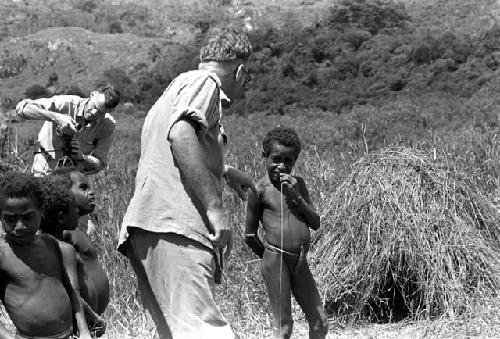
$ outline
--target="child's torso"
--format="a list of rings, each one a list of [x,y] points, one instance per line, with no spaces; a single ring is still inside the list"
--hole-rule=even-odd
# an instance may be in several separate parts
[[[310,233],[309,229],[300,216],[297,211],[292,210],[288,204],[284,195],[270,183],[264,183],[261,198],[261,202],[263,206],[262,217],[261,223],[265,231],[265,240],[270,244],[281,248],[288,251],[300,251],[301,246],[308,248],[310,240]]]
[[[77,254],[77,269],[81,295],[93,310],[99,314],[102,313],[109,302],[109,296],[110,290],[109,281],[105,272],[101,264],[98,259],[97,252],[93,247],[87,235],[80,230],[77,229],[66,233],[71,235],[64,238],[75,247]]]
[[[43,236],[37,236],[31,244],[23,246],[10,245],[5,239],[0,238],[0,294],[3,303],[11,319],[19,331],[25,335],[44,336],[62,333],[72,326],[72,311],[70,298],[62,282],[62,262],[56,248],[56,242]]]

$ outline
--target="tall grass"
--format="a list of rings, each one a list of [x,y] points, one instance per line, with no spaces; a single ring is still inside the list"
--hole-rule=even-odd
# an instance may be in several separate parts
[[[426,98],[402,100],[383,106],[360,106],[342,114],[303,109],[290,110],[286,115],[269,115],[264,112],[252,114],[247,117],[226,116],[223,122],[229,138],[227,162],[243,170],[256,179],[264,174],[261,152],[261,142],[266,131],[279,124],[295,127],[305,145],[294,170],[305,178],[313,201],[322,219],[322,228],[332,227],[335,208],[332,198],[341,181],[349,175],[352,165],[359,157],[385,146],[413,144],[430,152],[436,151],[456,159],[468,177],[476,182],[478,187],[492,197],[499,193],[500,146],[498,142],[498,127],[488,123],[481,116],[494,114],[493,106],[485,101],[491,92],[469,102],[469,115],[454,116],[444,101],[431,109]],[[110,304],[104,315],[108,322],[108,338],[153,338],[154,325],[142,308],[134,276],[126,259],[116,251],[117,236],[123,215],[133,192],[136,169],[140,152],[140,134],[144,113],[126,115],[119,110],[115,116],[118,122],[117,135],[111,152],[109,169],[93,178],[98,200],[96,213],[99,225],[98,232],[93,239],[111,282],[112,296]],[[234,247],[225,269],[223,282],[216,290],[221,309],[241,338],[261,338],[270,335],[271,321],[267,297],[259,269],[259,261],[243,243],[244,203],[229,191],[225,191],[224,200],[227,217],[234,230]],[[461,330],[477,316],[469,314],[455,321],[449,319],[440,326],[425,323],[424,327],[441,334]],[[295,338],[307,337],[306,322],[298,306],[293,304],[296,323]],[[36,135],[36,128],[29,124],[18,125],[20,143]],[[485,327],[491,332],[497,317],[491,315],[496,306],[486,307],[482,304]],[[321,258],[311,255],[310,260],[314,267],[324,265]],[[32,148],[28,149],[23,161],[29,165]],[[417,123],[424,114],[429,121],[427,125]],[[450,123],[436,123],[446,115]],[[328,281],[318,280],[323,291]],[[332,328],[340,319],[332,318]],[[351,326],[345,333],[355,330]],[[487,305],[495,305],[493,301]]]

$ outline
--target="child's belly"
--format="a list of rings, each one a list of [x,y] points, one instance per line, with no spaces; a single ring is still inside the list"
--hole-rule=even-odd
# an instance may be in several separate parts
[[[285,210],[283,221],[280,214],[265,211],[263,214],[262,222],[265,232],[265,240],[272,245],[283,249],[284,250],[294,252],[300,252],[301,246],[308,248],[310,241],[310,233],[309,229],[305,223],[298,219],[289,211]]]
[[[50,277],[43,277],[28,291],[21,291],[18,286],[11,285],[6,288],[5,293],[4,305],[11,319],[20,333],[30,336],[51,336],[63,333],[72,327],[72,310],[70,298],[60,280]]]

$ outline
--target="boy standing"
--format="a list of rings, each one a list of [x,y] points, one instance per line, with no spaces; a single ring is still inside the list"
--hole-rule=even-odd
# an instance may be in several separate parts
[[[99,337],[104,334],[105,328],[105,321],[96,313],[97,303],[97,294],[95,291],[95,286],[85,270],[84,264],[77,253],[73,245],[63,241],[63,232],[69,231],[73,231],[78,227],[79,208],[76,203],[77,201],[73,193],[70,189],[71,183],[68,178],[56,176],[48,176],[41,179],[45,192],[46,206],[39,230],[45,234],[49,234],[57,239],[62,253],[64,265],[73,288],[81,297],[80,301],[82,305],[89,327],[93,334]]]
[[[301,143],[295,131],[289,128],[279,127],[270,131],[262,142],[267,174],[256,183],[257,194],[251,193],[248,197],[245,235],[245,241],[252,251],[262,258],[261,270],[271,303],[275,326],[274,334],[275,338],[290,338],[292,332],[293,322],[291,314],[291,292],[304,312],[309,324],[309,338],[325,338],[328,330],[328,324],[320,296],[306,258],[310,241],[310,228],[317,230],[320,225],[320,216],[313,210],[304,178],[290,175],[301,149]],[[260,222],[265,230],[264,242],[261,242],[257,234]]]
[[[86,232],[82,231],[80,223],[79,227],[73,230],[67,230],[63,232],[63,240],[73,245],[77,252],[78,257],[84,271],[80,270],[79,275],[82,297],[90,304],[92,308],[97,314],[102,315],[109,303],[110,297],[110,284],[106,273],[98,257],[97,251],[92,244]],[[95,207],[95,194],[88,180],[87,176],[77,170],[73,170],[68,172],[71,184],[70,188],[75,198],[75,203],[79,210],[80,216],[85,216],[94,211]]]
[[[61,251],[56,240],[52,236],[35,234],[39,230],[44,202],[43,190],[36,178],[26,174],[13,172],[4,175],[0,180],[0,217],[4,233],[0,238],[0,297],[17,330],[16,337],[8,332],[4,326],[0,323],[0,338],[7,338],[71,338],[73,331],[73,316],[81,338],[91,338],[87,326],[81,305],[75,292],[72,288],[67,274],[64,268]]]

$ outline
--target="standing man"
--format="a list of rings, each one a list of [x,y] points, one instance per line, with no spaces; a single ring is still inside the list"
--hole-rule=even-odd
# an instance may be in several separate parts
[[[223,150],[226,140],[221,123],[221,108],[223,101],[231,102],[240,97],[246,83],[250,80],[245,64],[251,52],[251,46],[247,37],[235,29],[226,29],[208,41],[201,51],[199,69],[181,74],[172,82],[150,110],[145,120],[141,137],[141,152],[136,179],[134,195],[125,214],[119,239],[118,250],[128,257],[137,277],[143,303],[153,318],[161,339],[235,338],[231,328],[220,311],[214,299],[214,280],[220,278],[222,248],[228,247],[231,239],[231,229],[224,218],[222,204],[222,178],[243,198],[248,188],[255,189],[252,181],[241,172],[224,164]]]
[[[109,151],[113,140],[116,122],[108,112],[117,106],[120,100],[120,94],[113,86],[104,86],[91,93],[90,98],[83,98],[72,95],[57,95],[50,98],[42,98],[34,100],[26,99],[19,102],[16,107],[17,115],[27,120],[46,120],[38,134],[39,149],[35,156],[31,172],[39,176],[49,174],[65,155],[70,155],[82,172],[86,174],[96,173],[104,169],[107,163]]]

